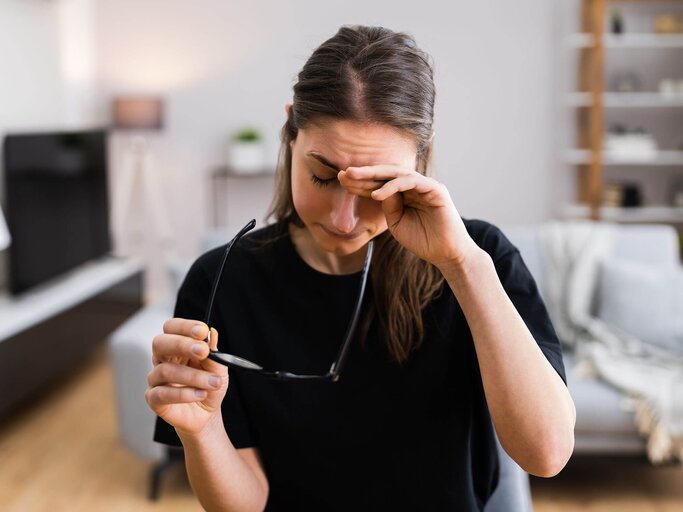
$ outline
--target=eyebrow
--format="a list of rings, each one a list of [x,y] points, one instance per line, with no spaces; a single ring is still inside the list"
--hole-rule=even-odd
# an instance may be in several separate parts
[[[332,169],[336,172],[340,172],[340,169],[335,165],[330,162],[321,155],[311,152],[307,152],[306,155],[311,157],[315,159],[321,163],[325,166]]]

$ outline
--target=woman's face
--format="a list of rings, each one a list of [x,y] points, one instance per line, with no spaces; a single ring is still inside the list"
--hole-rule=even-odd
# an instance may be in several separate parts
[[[361,197],[347,192],[337,179],[337,172],[348,168],[386,164],[398,165],[408,169],[416,169],[416,144],[413,138],[387,125],[335,120],[311,125],[307,128],[299,130],[297,137],[292,143],[292,192],[295,209],[317,246],[324,251],[338,255],[346,255],[354,253],[366,245],[368,241],[386,230],[387,225],[380,203],[368,197]]]

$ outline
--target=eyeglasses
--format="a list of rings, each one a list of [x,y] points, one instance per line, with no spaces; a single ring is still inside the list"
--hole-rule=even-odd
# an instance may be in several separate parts
[[[244,371],[258,373],[279,380],[330,380],[334,382],[338,380],[350,346],[358,321],[366,286],[373,249],[373,241],[371,240],[368,245],[361,277],[361,281],[357,298],[352,317],[347,329],[343,342],[335,360],[326,374],[322,375],[300,375],[285,371],[279,371],[266,370],[261,366],[246,359],[230,354],[211,350],[208,357],[215,362]],[[248,222],[227,245],[218,271],[214,280],[212,290],[206,311],[205,323],[210,326],[211,315],[215,297],[228,256],[233,245],[245,234],[255,227],[255,219]],[[209,329],[209,333],[205,341],[210,345],[210,338],[211,334]]]

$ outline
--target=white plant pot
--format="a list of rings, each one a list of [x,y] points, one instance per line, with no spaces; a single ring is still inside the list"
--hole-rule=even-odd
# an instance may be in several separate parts
[[[236,174],[253,174],[263,172],[265,168],[265,152],[263,144],[259,142],[244,142],[242,143],[232,143],[229,148],[228,157],[228,162],[230,170]]]

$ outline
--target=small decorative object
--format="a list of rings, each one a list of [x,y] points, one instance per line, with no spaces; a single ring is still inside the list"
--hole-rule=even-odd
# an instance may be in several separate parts
[[[674,14],[660,14],[654,17],[654,31],[658,34],[674,34],[683,33],[683,16],[679,16]]]
[[[672,180],[671,188],[672,194],[671,198],[672,202],[672,206],[679,208],[683,208],[683,177],[680,177]]]
[[[633,183],[624,184],[623,188],[623,192],[621,204],[622,207],[629,208],[639,207],[642,206],[642,194],[641,189],[639,184]]]
[[[640,184],[634,183],[611,183],[604,186],[603,191],[603,198],[602,205],[606,207],[617,207],[629,208],[642,206],[643,201]]]
[[[603,198],[602,205],[606,207],[620,207],[622,203],[623,191],[623,186],[618,183],[612,183],[605,185],[603,191]]]
[[[627,93],[640,91],[642,87],[640,77],[635,72],[629,71],[621,71],[614,74],[612,80],[612,86],[614,91],[622,93]]]
[[[232,135],[229,149],[228,162],[230,172],[237,174],[254,174],[265,171],[265,152],[260,131],[252,127],[248,127],[237,131]]]
[[[604,141],[604,149],[613,159],[640,160],[646,161],[655,157],[658,147],[656,142],[653,136],[645,131],[641,126],[634,129],[629,129],[623,125],[619,124],[613,126],[605,136]]]
[[[622,14],[620,10],[616,9],[611,12],[611,30],[613,34],[622,34],[624,30],[624,23]]]
[[[676,95],[677,87],[676,81],[672,79],[667,78],[660,80],[658,85],[658,89],[660,93],[664,96],[671,97]]]

